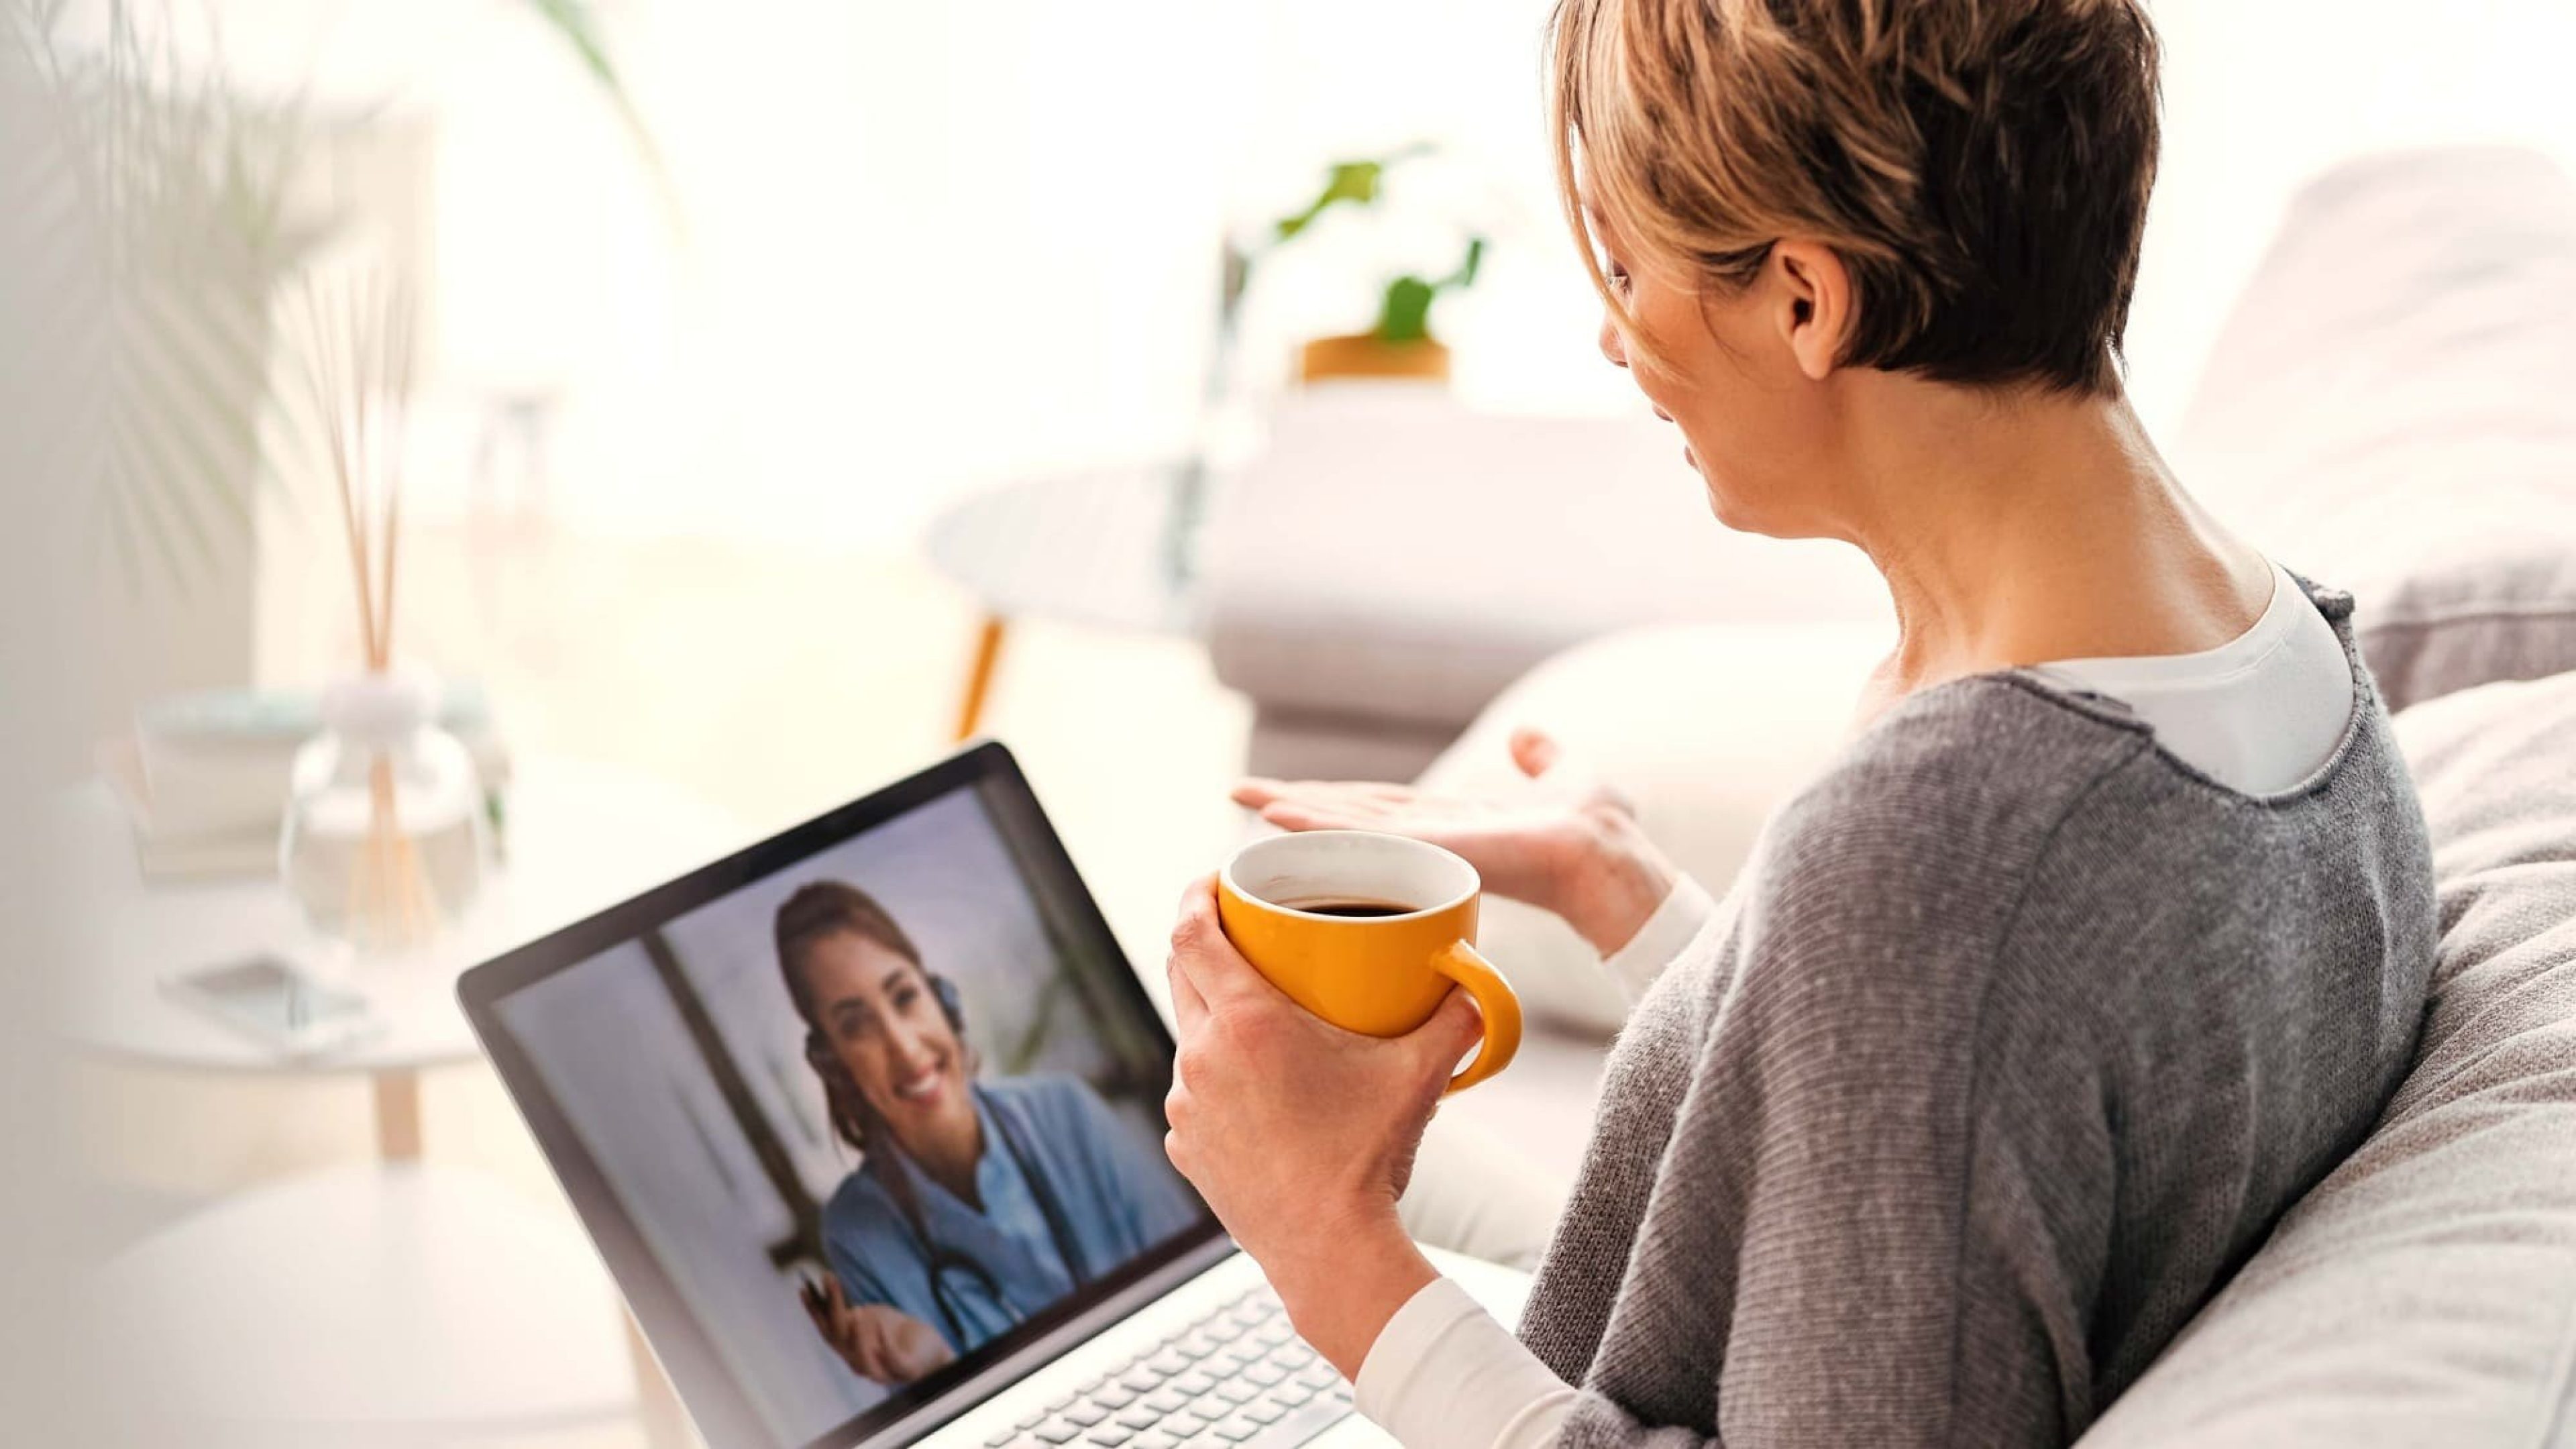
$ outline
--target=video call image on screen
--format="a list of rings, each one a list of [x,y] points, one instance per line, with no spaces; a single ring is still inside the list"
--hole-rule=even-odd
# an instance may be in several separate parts
[[[1118,955],[1090,944],[1017,866],[1008,804],[971,789],[951,793],[508,996],[497,1011],[705,1338],[781,1446],[810,1444],[1204,1221],[1204,1209],[1161,1151],[1168,1064]]]

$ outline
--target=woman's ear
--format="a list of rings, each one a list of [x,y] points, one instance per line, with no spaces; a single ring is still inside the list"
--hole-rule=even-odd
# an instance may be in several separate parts
[[[1784,239],[1774,244],[1767,266],[1780,298],[1778,321],[1781,336],[1804,376],[1821,383],[1839,365],[1855,320],[1856,299],[1848,269],[1830,247],[1804,239]]]

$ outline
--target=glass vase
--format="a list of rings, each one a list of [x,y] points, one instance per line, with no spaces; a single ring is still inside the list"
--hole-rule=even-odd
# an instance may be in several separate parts
[[[346,677],[324,691],[322,732],[298,749],[281,842],[281,877],[314,931],[363,951],[399,950],[425,942],[463,914],[481,888],[490,851],[478,772],[465,745],[435,724],[438,689],[426,673],[395,670]]]

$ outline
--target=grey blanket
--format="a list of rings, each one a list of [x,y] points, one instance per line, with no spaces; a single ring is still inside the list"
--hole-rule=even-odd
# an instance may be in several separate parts
[[[2072,1439],[2141,1371],[2295,1200],[2358,1143],[2410,1060],[2434,949],[2433,889],[2424,821],[2380,702],[2356,656],[2356,712],[2332,761],[2300,789],[2256,799],[2223,788],[2172,756],[2119,707],[2012,672],[1964,679],[1909,696],[1774,818],[1718,917],[1641,1004],[1614,1051],[1587,1160],[1520,1327],[1530,1348],[1583,1393],[1563,1432],[1567,1445],[2060,1445]],[[2351,647],[2348,597],[2311,587],[2310,596]]]

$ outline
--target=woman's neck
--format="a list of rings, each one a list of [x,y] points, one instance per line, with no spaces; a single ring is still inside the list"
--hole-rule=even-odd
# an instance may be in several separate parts
[[[2174,480],[2124,399],[2035,392],[1980,392],[1881,373],[1857,384],[1880,394],[1855,411],[1874,423],[1853,445],[1840,532],[1867,552],[1889,585],[1899,624],[1899,642],[1874,681],[1868,716],[1906,693],[1966,675],[2058,659],[2187,653],[2219,646],[2249,628],[2269,600],[2271,571],[2261,554],[2227,534]]]
[[[926,1176],[978,1213],[984,1210],[975,1181],[984,1146],[980,1113],[970,1113],[963,1122],[946,1130],[927,1133],[922,1141],[904,1140],[901,1144],[906,1154]]]

